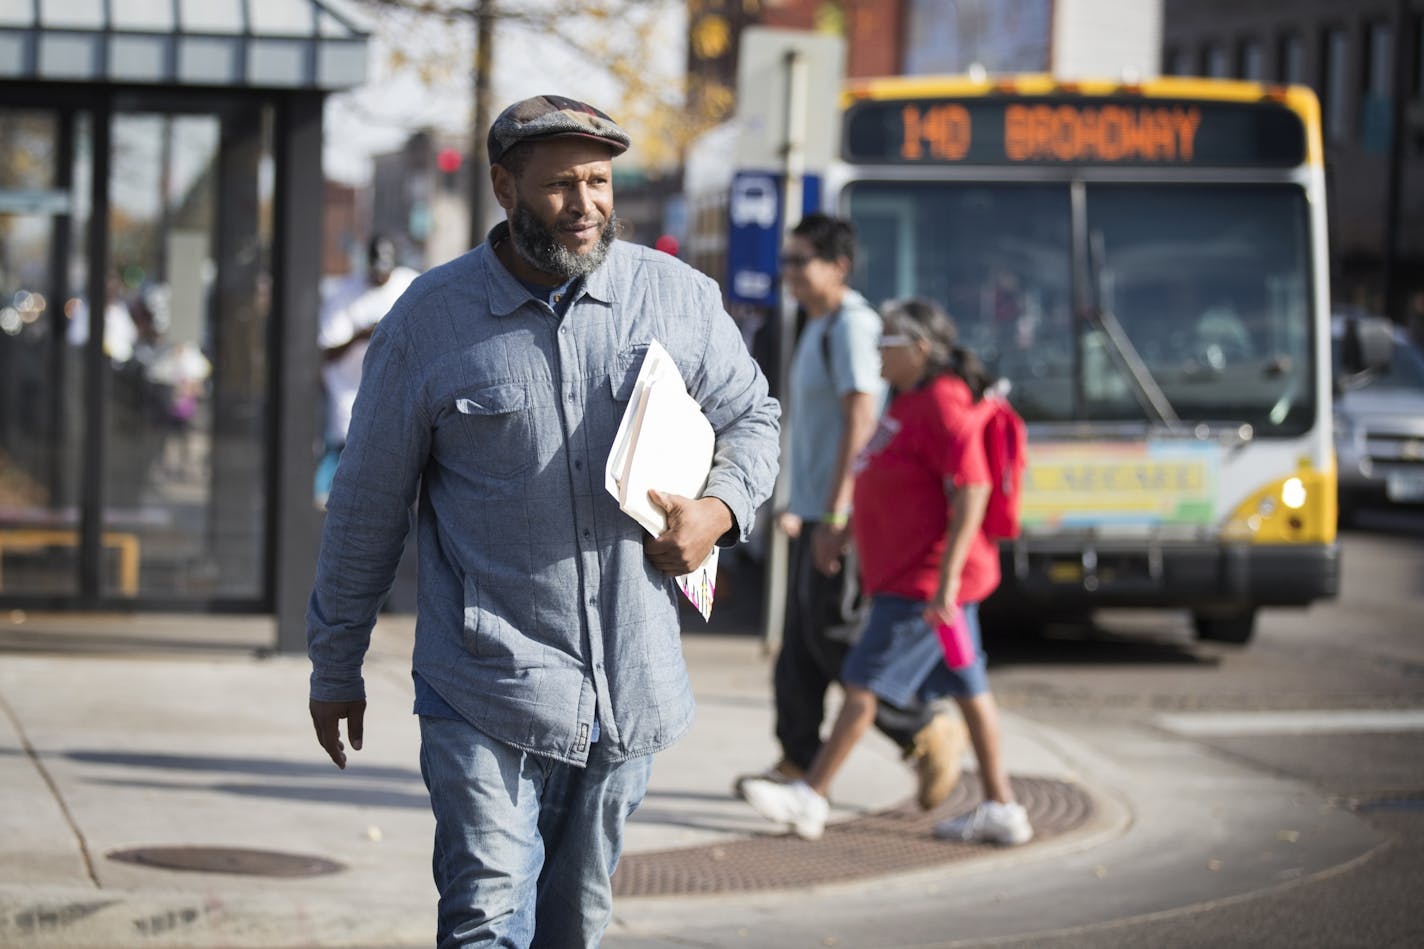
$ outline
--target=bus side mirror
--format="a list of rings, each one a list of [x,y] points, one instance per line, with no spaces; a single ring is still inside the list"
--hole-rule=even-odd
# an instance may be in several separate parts
[[[1341,354],[1344,371],[1349,374],[1386,372],[1392,361],[1394,343],[1393,336],[1393,325],[1389,319],[1381,317],[1358,317],[1347,321],[1343,333]]]

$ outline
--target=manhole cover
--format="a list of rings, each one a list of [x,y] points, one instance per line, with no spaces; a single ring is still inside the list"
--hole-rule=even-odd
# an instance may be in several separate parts
[[[751,892],[840,882],[926,868],[991,852],[992,845],[945,842],[932,837],[933,823],[971,809],[978,801],[977,780],[962,781],[948,801],[931,812],[922,812],[911,802],[896,808],[829,825],[822,840],[811,843],[769,828],[767,834],[721,844],[624,855],[613,878],[615,897],[656,896]],[[1014,793],[1029,813],[1037,842],[1063,834],[1082,824],[1094,812],[1091,798],[1078,786],[1049,778],[1010,778]]]
[[[111,852],[107,856],[115,861],[179,871],[221,873],[273,877],[307,877],[337,872],[345,868],[340,864],[327,859],[306,855],[238,848],[178,846],[135,848]]]

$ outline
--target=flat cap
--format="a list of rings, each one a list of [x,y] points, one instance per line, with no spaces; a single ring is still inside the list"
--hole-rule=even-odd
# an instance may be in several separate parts
[[[626,151],[630,143],[629,135],[605,113],[585,103],[556,95],[540,95],[517,102],[505,109],[490,126],[487,139],[488,158],[491,163],[498,163],[508,149],[521,142],[559,136],[574,135],[598,141],[609,146],[615,155]]]

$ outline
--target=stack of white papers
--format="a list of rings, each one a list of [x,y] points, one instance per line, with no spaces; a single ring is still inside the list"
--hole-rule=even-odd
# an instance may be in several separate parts
[[[716,436],[696,400],[687,393],[685,383],[668,352],[654,340],[649,347],[612,447],[605,471],[605,485],[623,510],[655,537],[668,526],[663,510],[647,496],[650,489],[694,499],[701,497],[711,468]],[[679,588],[706,620],[710,615],[715,588],[718,549],[714,546],[707,559],[692,573],[676,578]]]

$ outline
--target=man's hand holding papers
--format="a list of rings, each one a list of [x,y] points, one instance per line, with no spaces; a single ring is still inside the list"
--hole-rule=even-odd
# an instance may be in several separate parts
[[[666,514],[668,528],[661,535],[648,537],[645,541],[645,552],[653,564],[663,573],[674,576],[687,574],[703,563],[714,549],[716,540],[733,527],[731,511],[717,498],[691,499],[654,490],[649,492],[650,497]]]

